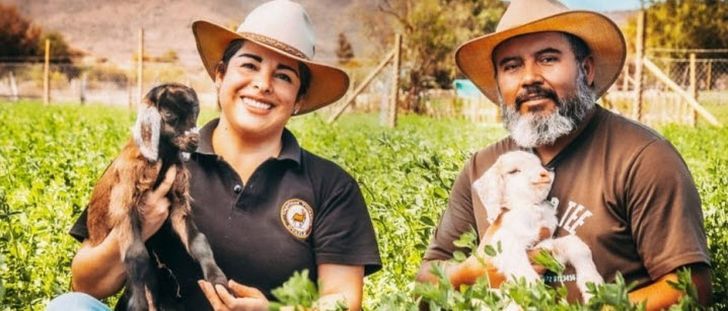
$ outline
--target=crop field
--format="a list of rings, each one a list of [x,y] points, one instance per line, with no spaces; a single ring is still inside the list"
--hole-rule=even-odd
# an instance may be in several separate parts
[[[79,244],[66,233],[87,202],[94,183],[128,137],[135,116],[126,109],[117,107],[65,105],[43,106],[37,103],[25,102],[15,104],[0,102],[0,280],[0,310],[42,310],[50,299],[69,290],[70,262]],[[364,302],[366,309],[383,309],[394,300],[390,297],[403,297],[414,290],[413,280],[425,248],[446,205],[450,187],[471,153],[504,136],[506,132],[498,125],[482,125],[454,119],[439,120],[418,116],[402,116],[396,129],[380,127],[374,115],[345,115],[336,124],[328,125],[317,114],[294,119],[288,124],[303,147],[339,164],[354,176],[360,185],[374,223],[384,266],[383,270],[367,278]],[[680,151],[690,168],[701,195],[709,246],[712,253],[714,274],[713,286],[716,309],[728,309],[728,127],[701,126],[695,128],[680,126],[666,126],[658,128]],[[716,104],[722,123],[728,123],[728,109]],[[216,111],[204,111],[199,124],[214,117]]]

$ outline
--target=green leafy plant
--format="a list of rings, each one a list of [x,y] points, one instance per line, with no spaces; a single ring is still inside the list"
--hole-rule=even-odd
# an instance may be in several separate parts
[[[271,310],[301,310],[321,309],[317,304],[317,300],[320,298],[317,286],[310,280],[308,270],[305,269],[300,272],[296,271],[283,285],[273,290],[272,293],[278,301],[271,303]],[[325,311],[341,311],[349,309],[344,301],[338,300],[334,306],[325,308]]]
[[[545,250],[540,250],[533,259],[534,263],[538,264],[544,267],[548,270],[556,273],[557,274],[562,274],[565,269],[564,265],[563,265],[555,259],[551,253]]]
[[[686,310],[701,310],[706,309],[699,305],[697,288],[695,286],[692,282],[691,273],[690,269],[684,268],[686,269],[680,269],[677,273],[678,278],[677,282],[669,281],[668,282],[671,286],[683,293],[683,295],[677,304],[673,305],[670,309],[671,311]]]
[[[283,306],[293,306],[298,310],[304,310],[312,307],[313,305],[319,297],[317,286],[310,280],[308,271],[307,269],[300,272],[295,272],[282,286],[277,288],[272,291],[272,294],[278,299],[278,303],[273,303],[273,309],[278,310]]]

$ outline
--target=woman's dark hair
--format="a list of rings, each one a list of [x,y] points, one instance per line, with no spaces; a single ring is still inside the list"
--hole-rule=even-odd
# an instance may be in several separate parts
[[[230,60],[235,54],[238,51],[243,47],[245,40],[241,39],[237,39],[230,42],[226,48],[221,59],[216,68],[216,72],[220,73],[224,75]],[[304,96],[307,92],[310,84],[311,78],[311,74],[310,70],[304,63],[299,61],[299,72],[298,72],[301,83],[297,95],[297,100]]]

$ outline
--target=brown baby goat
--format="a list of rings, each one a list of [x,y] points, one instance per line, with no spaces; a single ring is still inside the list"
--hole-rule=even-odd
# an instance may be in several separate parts
[[[197,96],[191,88],[178,84],[164,84],[154,88],[145,96],[132,131],[133,136],[100,179],[94,189],[88,208],[88,225],[90,242],[94,245],[101,243],[114,227],[118,229],[121,255],[127,274],[127,289],[130,294],[127,310],[139,310],[158,309],[156,298],[156,280],[149,254],[142,239],[140,213],[139,209],[143,207],[145,196],[162,182],[168,169],[173,165],[178,169],[174,182],[167,196],[171,204],[169,214],[172,227],[191,256],[201,264],[205,279],[215,284],[226,285],[226,277],[214,261],[212,251],[204,234],[200,233],[191,218],[189,187],[189,173],[183,164],[182,157],[196,150],[199,138],[196,125],[199,108]]]

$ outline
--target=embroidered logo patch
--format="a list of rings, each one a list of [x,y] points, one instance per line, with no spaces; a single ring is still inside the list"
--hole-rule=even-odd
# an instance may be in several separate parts
[[[280,212],[281,220],[284,226],[291,234],[300,239],[305,239],[310,235],[313,221],[313,210],[306,202],[300,199],[291,199],[282,204]]]

